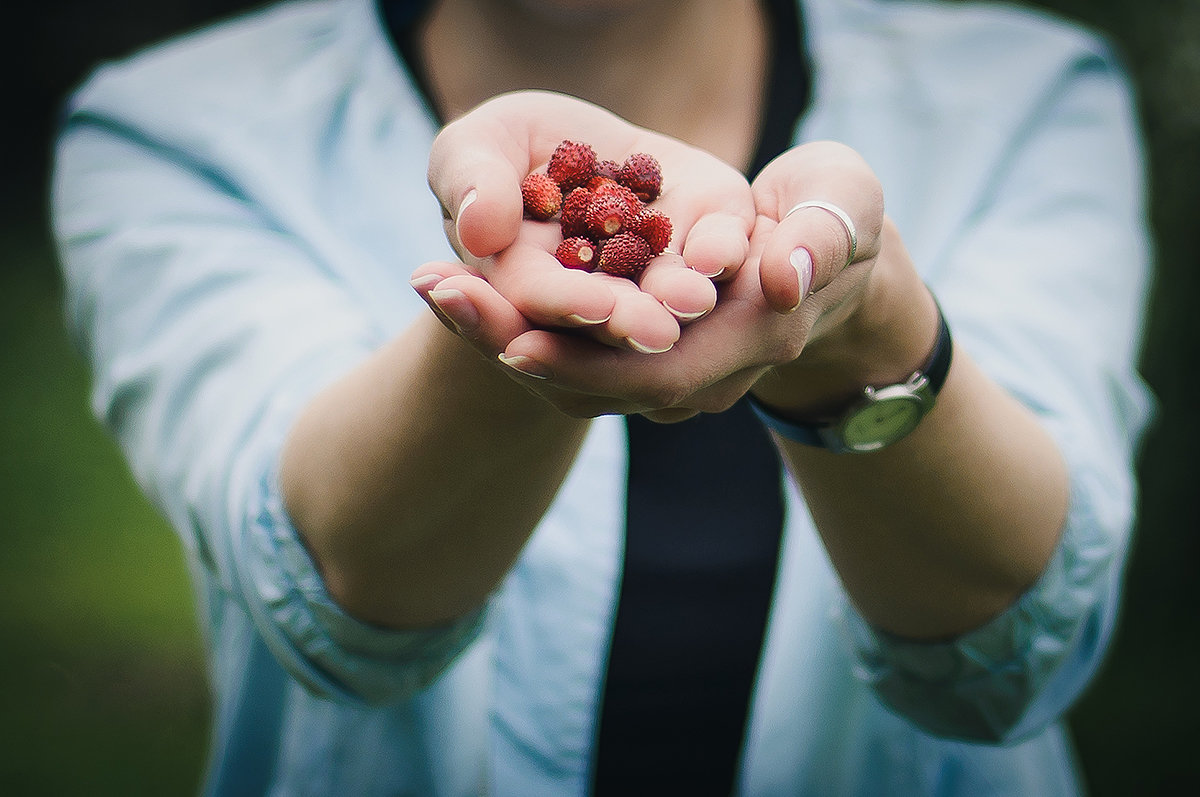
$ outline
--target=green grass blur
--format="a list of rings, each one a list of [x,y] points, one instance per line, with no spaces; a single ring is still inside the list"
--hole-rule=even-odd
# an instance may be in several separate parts
[[[204,758],[208,708],[202,656],[186,573],[175,536],[138,493],[113,443],[99,429],[87,410],[87,374],[69,344],[61,322],[59,285],[44,235],[34,226],[5,232],[0,288],[0,503],[3,548],[0,569],[0,795],[164,795],[194,793]]]

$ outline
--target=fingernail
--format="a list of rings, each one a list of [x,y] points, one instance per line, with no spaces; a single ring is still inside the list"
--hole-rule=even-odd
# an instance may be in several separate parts
[[[501,363],[523,374],[537,379],[548,380],[552,375],[548,368],[543,364],[525,355],[519,355],[509,356],[501,352],[497,357]]]
[[[799,295],[797,306],[809,294],[813,273],[813,265],[811,255],[805,247],[796,247],[789,256],[789,263],[797,271]]]
[[[660,303],[679,320],[688,321],[697,319],[708,313],[709,309],[693,312],[685,312],[677,310],[665,301]]]
[[[453,289],[431,290],[427,295],[442,314],[461,332],[470,332],[477,328],[481,322],[477,311],[465,294],[458,290]]]
[[[664,348],[653,348],[642,343],[630,337],[626,337],[625,342],[634,350],[643,354],[655,354],[667,352],[673,347],[674,343],[669,344]]]
[[[419,277],[415,277],[410,280],[410,285],[419,292],[424,292],[432,289],[445,278],[437,274],[428,274]]]
[[[478,198],[477,190],[472,188],[464,197],[458,209],[455,219],[455,227],[457,236],[460,242],[462,237],[460,227],[462,218],[464,211]]]
[[[570,321],[577,324],[587,326],[598,325],[606,322],[611,319],[611,314],[599,319],[588,319],[576,313],[573,313],[566,316],[566,320]]]
[[[715,279],[721,276],[725,272],[725,267],[722,266],[712,273],[706,272],[692,265],[693,270],[702,275],[710,279]]]

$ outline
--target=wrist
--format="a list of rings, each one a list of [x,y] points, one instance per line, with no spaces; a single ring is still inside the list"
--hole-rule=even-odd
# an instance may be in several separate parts
[[[864,387],[900,384],[927,363],[938,335],[940,313],[935,299],[913,269],[890,279],[877,267],[859,296],[816,322],[821,334],[812,336],[797,359],[771,369],[752,386],[751,394],[763,408],[783,418],[806,422],[820,422],[834,418],[863,396]]]
[[[786,440],[839,453],[865,453],[877,451],[899,441],[915,430],[932,408],[949,373],[953,350],[953,345],[948,326],[939,309],[937,335],[932,350],[924,363],[901,381],[868,385],[834,417],[816,422],[798,422],[779,415],[765,407],[751,396],[751,407],[768,428]]]

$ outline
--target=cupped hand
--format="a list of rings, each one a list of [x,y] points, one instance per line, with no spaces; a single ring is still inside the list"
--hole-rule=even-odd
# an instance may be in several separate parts
[[[470,273],[482,277],[531,323],[544,328],[583,327],[594,340],[644,353],[666,352],[679,337],[680,327],[710,312],[717,301],[713,279],[731,280],[746,260],[755,214],[750,187],[738,172],[709,154],[665,136],[635,126],[601,108],[562,94],[525,91],[495,97],[447,126],[436,139],[430,156],[429,184],[445,210],[446,235]],[[637,282],[563,267],[552,254],[561,236],[557,224],[523,218],[519,183],[529,172],[543,170],[555,147],[566,138],[590,144],[601,158],[620,162],[634,152],[647,152],[659,160],[664,174],[663,190],[653,205],[671,217],[674,232],[669,250],[652,261]]]
[[[688,326],[671,350],[650,357],[599,340],[537,325],[489,280],[463,264],[428,264],[417,271],[414,283],[448,325],[484,355],[505,366],[514,379],[565,413],[578,417],[639,413],[658,421],[678,421],[697,413],[725,410],[750,389],[776,395],[788,390],[789,403],[818,402],[828,385],[819,378],[805,379],[821,371],[806,364],[805,351],[812,341],[834,334],[861,306],[881,252],[882,198],[877,179],[854,152],[839,145],[819,143],[796,148],[767,166],[753,186],[758,209],[746,259],[720,285],[720,299],[708,314]],[[816,199],[833,203],[847,213],[855,230],[856,246],[851,264],[849,235],[836,214],[815,206],[788,214],[795,205]],[[813,396],[793,395],[811,389]]]
[[[889,272],[914,273],[893,229],[888,226],[888,257],[882,258],[884,222],[882,190],[875,174],[853,149],[831,142],[816,142],[795,147],[768,164],[753,184],[757,215],[746,263],[721,285],[718,303],[712,312],[686,329],[672,351],[647,360],[628,357],[622,352],[593,350],[587,342],[539,329],[525,331],[505,346],[506,355],[556,381],[556,404],[573,415],[636,411],[660,421],[680,420],[698,412],[724,410],[751,389],[792,406],[817,406],[842,399],[845,383],[862,387],[852,361],[837,361],[853,349],[844,340],[855,336],[864,304],[875,301],[879,290],[875,277],[881,259]],[[814,206],[792,209],[814,201],[829,204],[844,213],[854,236],[835,210]]]

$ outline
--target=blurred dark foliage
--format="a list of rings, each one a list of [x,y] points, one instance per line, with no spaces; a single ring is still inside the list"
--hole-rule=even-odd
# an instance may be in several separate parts
[[[1152,179],[1151,211],[1159,259],[1142,370],[1161,401],[1158,422],[1145,444],[1141,467],[1143,488],[1140,527],[1128,575],[1126,607],[1114,651],[1104,669],[1071,717],[1082,764],[1095,794],[1174,794],[1200,777],[1195,751],[1200,745],[1199,701],[1189,674],[1198,654],[1197,593],[1192,575],[1199,552],[1194,454],[1200,435],[1188,398],[1199,394],[1200,326],[1193,305],[1197,295],[1200,187],[1200,3],[1195,0],[1031,0],[1025,3],[1075,18],[1107,35],[1123,58],[1137,86]],[[0,208],[8,228],[47,243],[44,221],[49,154],[59,106],[68,91],[99,61],[120,57],[164,37],[261,5],[240,0],[52,0],[23,7],[3,52],[9,100],[0,138],[5,159],[0,194]]]

